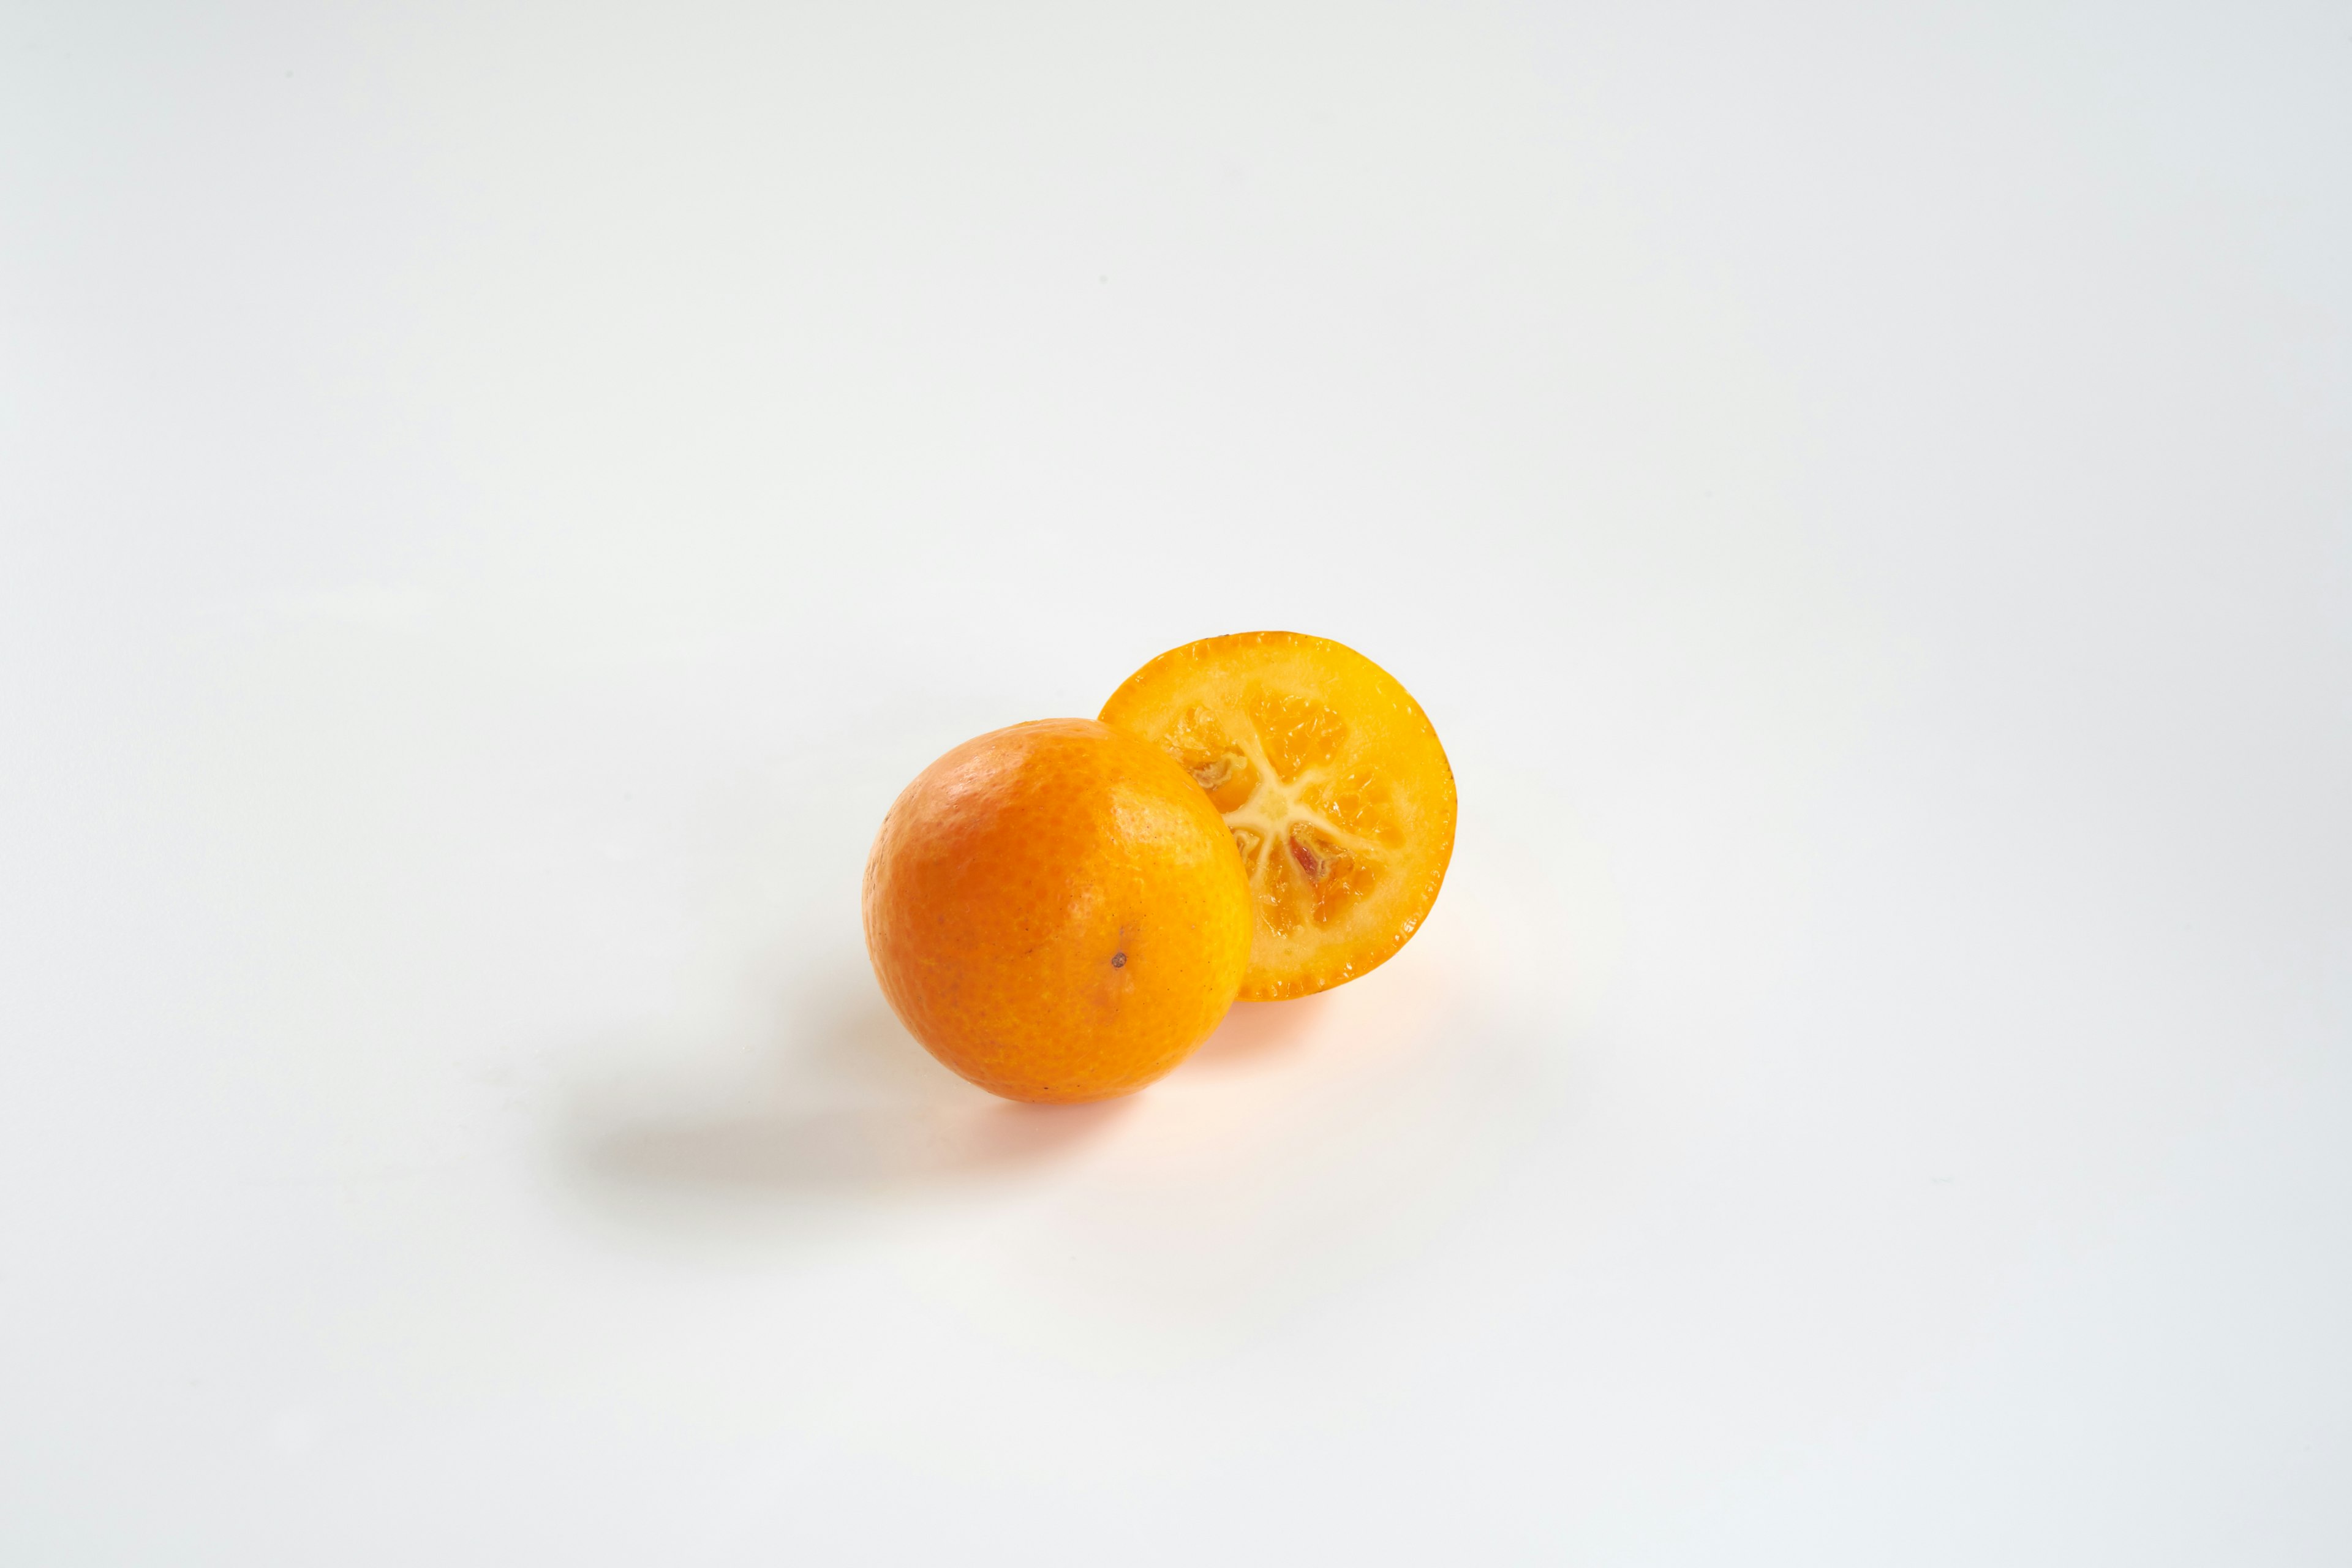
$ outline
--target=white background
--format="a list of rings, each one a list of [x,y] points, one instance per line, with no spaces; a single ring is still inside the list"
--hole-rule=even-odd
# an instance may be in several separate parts
[[[2339,1564],[2352,1560],[2352,23],[2341,5],[1524,5],[16,4],[0,13],[0,1560],[13,1564],[835,1563]],[[857,872],[887,801],[932,755],[1003,722],[1082,713],[1166,646],[1259,626],[1339,637],[1397,673],[1448,742],[1465,811],[1452,879],[1423,935],[1381,972],[1318,1001],[1244,1011],[1181,1073],[1131,1102],[1055,1111],[1000,1105],[930,1064],[879,1004],[856,930]]]

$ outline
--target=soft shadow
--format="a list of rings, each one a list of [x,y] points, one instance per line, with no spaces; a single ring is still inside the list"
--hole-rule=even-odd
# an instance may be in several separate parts
[[[836,1198],[919,1191],[927,1186],[999,1174],[1049,1161],[1101,1133],[1129,1109],[1127,1100],[1073,1106],[1030,1106],[999,1100],[950,1074],[905,1032],[862,973],[821,993],[816,1003],[796,1008],[748,1078],[739,1069],[723,1081],[607,1084],[574,1101],[565,1142],[572,1164],[600,1184],[651,1192],[730,1194],[751,1198]]]
[[[1221,1068],[1254,1064],[1294,1050],[1315,1033],[1331,1004],[1332,993],[1326,992],[1301,998],[1274,1002],[1235,1002],[1220,1026],[1195,1052],[1183,1071],[1196,1067]]]
[[[656,1121],[609,1130],[589,1146],[589,1160],[604,1176],[666,1185],[779,1192],[852,1193],[918,1186],[929,1179],[973,1174],[1039,1160],[1082,1142],[1120,1112],[1113,1103],[1066,1107],[992,1105],[961,1114],[845,1108],[805,1115]]]

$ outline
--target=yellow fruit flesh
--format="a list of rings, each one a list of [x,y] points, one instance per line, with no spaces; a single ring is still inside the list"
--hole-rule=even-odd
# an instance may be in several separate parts
[[[1450,856],[1456,807],[1450,767],[1425,715],[1391,677],[1340,644],[1288,633],[1254,633],[1206,640],[1162,656],[1132,677],[1103,709],[1103,721],[1157,742],[1190,773],[1225,819],[1243,858],[1258,918],[1243,999],[1269,1000],[1327,989],[1375,967],[1410,939],[1434,900]]]

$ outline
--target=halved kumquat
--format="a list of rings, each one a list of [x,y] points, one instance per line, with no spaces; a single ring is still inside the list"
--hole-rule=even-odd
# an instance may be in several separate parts
[[[1152,742],[1177,761],[1207,795],[1231,831],[1248,877],[1256,920],[1240,999],[1264,1001],[1309,994],[1360,976],[1393,955],[1421,926],[1438,895],[1451,856],[1456,820],[1456,787],[1444,751],[1422,708],[1395,679],[1359,653],[1329,639],[1271,630],[1208,638],[1162,654],[1129,677],[1101,710],[1101,722]]]

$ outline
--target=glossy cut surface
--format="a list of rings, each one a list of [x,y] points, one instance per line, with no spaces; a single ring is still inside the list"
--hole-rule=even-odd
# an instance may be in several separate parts
[[[869,856],[862,894],[867,947],[885,996],[908,1029],[945,1065],[990,1091],[1024,1101],[1085,1101],[1132,1092],[1173,1068],[1217,1026],[1235,996],[1247,962],[1253,915],[1239,857],[1221,816],[1192,779],[1160,750],[1091,720],[1043,720],[994,731],[961,744],[925,769],[889,809]]]
[[[1164,653],[1133,674],[1104,705],[1103,721],[1158,745],[1205,792],[1230,828],[1250,883],[1255,921],[1251,963],[1240,994],[1243,1000],[1273,1000],[1313,994],[1367,973],[1397,952],[1424,921],[1443,884],[1455,835],[1456,793],[1450,764],[1425,712],[1399,682],[1367,658],[1328,638],[1268,630],[1208,638]]]

